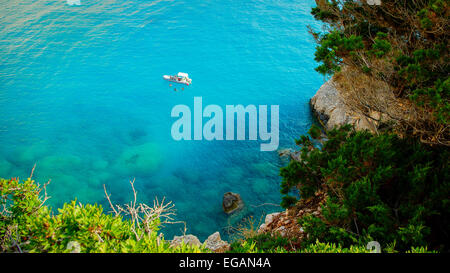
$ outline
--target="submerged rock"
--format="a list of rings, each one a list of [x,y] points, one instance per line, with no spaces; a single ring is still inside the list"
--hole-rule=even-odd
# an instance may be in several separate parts
[[[243,208],[244,205],[242,200],[239,194],[231,192],[228,192],[224,194],[222,203],[223,209],[225,213],[230,214],[242,208]]]
[[[262,178],[256,178],[252,179],[249,179],[249,183],[251,186],[252,191],[256,194],[260,195],[264,195],[269,193],[274,190],[273,189],[272,185],[270,180]]]
[[[13,169],[13,165],[8,161],[2,158],[0,158],[0,173],[3,177],[8,176],[10,175],[10,171]]]
[[[277,166],[271,162],[261,162],[259,163],[255,163],[251,164],[251,168],[256,172],[254,173],[258,173],[258,176],[263,177],[273,177],[273,176],[278,174],[279,170]]]
[[[147,175],[152,173],[159,169],[162,162],[162,155],[158,145],[155,143],[150,142],[140,145],[127,147],[122,153],[119,158],[116,168],[119,172],[129,175]]]
[[[219,253],[223,253],[229,250],[230,249],[230,245],[225,241],[222,240],[219,232],[216,232],[214,233],[208,237],[204,243],[206,247],[207,248],[214,252]]]

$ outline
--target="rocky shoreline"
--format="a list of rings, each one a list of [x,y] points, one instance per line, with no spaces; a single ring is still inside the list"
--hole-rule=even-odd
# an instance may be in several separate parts
[[[311,109],[314,115],[323,126],[328,130],[330,130],[337,126],[347,124],[351,124],[358,130],[364,130],[366,129],[372,131],[376,130],[376,126],[373,122],[363,115],[352,110],[347,106],[343,97],[340,93],[337,87],[337,84],[333,78],[323,84],[314,96],[311,98],[310,103]]]
[[[313,114],[326,130],[330,130],[341,125],[350,124],[354,126],[356,130],[367,130],[372,131],[376,130],[376,124],[369,120],[363,115],[349,109],[344,100],[337,87],[337,84],[333,78],[324,83],[310,100],[310,106]],[[278,235],[284,237],[296,237],[300,242],[305,234],[303,228],[297,223],[297,219],[309,214],[320,217],[321,213],[321,205],[325,199],[325,193],[318,193],[314,198],[306,199],[301,199],[294,208],[279,212],[266,215],[265,222],[258,228],[258,233],[269,233],[273,235]],[[279,150],[279,156],[284,157],[289,156],[291,160],[299,160],[298,155],[291,149]]]
[[[350,110],[339,91],[334,80],[330,79],[322,85],[310,101],[311,111],[325,129],[330,130],[335,127],[347,124],[351,124],[358,130],[368,130],[372,131],[376,130],[376,125],[369,121],[365,116]],[[320,217],[322,212],[321,207],[326,197],[325,193],[317,193],[314,197],[307,199],[301,199],[295,207],[282,211],[273,213],[266,215],[264,223],[259,226],[257,230],[257,234],[267,233],[276,236],[295,238],[299,241],[306,235],[303,229],[298,223],[298,219],[306,215],[311,214]],[[215,232],[207,238],[203,244],[212,251],[218,253],[222,253],[230,250],[230,244],[222,240],[219,232]],[[243,203],[239,194],[228,192],[224,194],[223,207],[225,213],[231,214],[243,207]],[[187,244],[198,245],[203,245],[195,235],[185,235],[183,236],[175,236],[171,242],[174,247],[183,241]],[[278,150],[279,157],[285,157],[289,156],[291,160],[296,160],[298,155],[291,149]]]
[[[204,242],[205,247],[213,252],[218,253],[223,253],[229,250],[230,250],[230,244],[227,242],[222,240],[220,236],[220,233],[217,231],[209,236]],[[173,240],[171,241],[171,245],[172,247],[176,247],[182,243],[183,242],[188,245],[192,245],[201,246],[202,244],[198,238],[194,235],[190,234],[186,235],[180,236],[174,236]]]

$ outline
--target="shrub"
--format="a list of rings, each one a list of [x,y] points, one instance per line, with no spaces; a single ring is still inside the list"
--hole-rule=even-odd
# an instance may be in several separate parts
[[[434,249],[448,249],[448,239],[450,203],[449,155],[448,150],[427,146],[411,138],[400,139],[397,135],[389,133],[374,135],[366,131],[356,132],[348,125],[328,132],[328,139],[321,149],[314,146],[310,137],[304,136],[296,142],[301,146],[300,160],[291,160],[288,166],[281,169],[282,183],[280,192],[284,195],[282,206],[289,207],[295,204],[294,196],[305,198],[312,198],[320,191],[325,191],[327,198],[322,207],[322,216],[308,215],[299,219],[299,223],[309,236],[308,243],[313,243],[317,240],[328,243],[338,243],[345,247],[355,244],[364,245],[369,241],[376,240],[384,246],[394,242],[399,250],[405,251],[414,246],[428,246]]]
[[[144,204],[137,205],[134,201],[135,206],[130,210],[131,214],[121,216],[127,211],[127,207],[115,206],[116,214],[105,214],[101,205],[84,205],[74,201],[67,203],[55,214],[44,204],[46,197],[40,195],[45,186],[40,188],[31,178],[21,182],[17,178],[11,179],[0,179],[0,204],[3,208],[0,217],[0,251],[5,252],[138,252],[205,252],[203,247],[188,246],[183,244],[175,248],[170,247],[169,243],[158,233],[162,218],[166,217],[172,206],[161,203],[156,203],[155,207],[149,207]]]
[[[331,75],[341,70],[343,64],[352,69],[371,75],[373,79],[386,84],[398,99],[408,99],[416,105],[418,114],[415,121],[411,121],[408,117],[396,118],[402,131],[418,134],[423,142],[449,146],[449,131],[448,124],[450,120],[450,96],[449,37],[447,29],[450,20],[449,13],[450,7],[448,1],[436,0],[418,1],[400,0],[383,0],[381,5],[370,5],[364,1],[346,0],[342,1],[330,0],[316,1],[318,7],[312,8],[312,13],[316,19],[324,22],[327,27],[323,33],[311,31],[318,43],[314,59],[320,63],[316,70],[323,74]],[[364,87],[360,87],[362,97],[364,94]],[[379,111],[373,105],[373,110]]]
[[[291,240],[280,236],[273,236],[268,233],[263,233],[240,241],[236,241],[231,244],[231,252],[243,253],[254,252],[287,252],[291,247]]]

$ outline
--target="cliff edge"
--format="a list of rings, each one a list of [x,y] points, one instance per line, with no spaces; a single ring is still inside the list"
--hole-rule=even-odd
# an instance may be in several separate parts
[[[363,115],[349,109],[339,91],[336,87],[336,83],[332,78],[322,85],[315,95],[311,98],[310,103],[313,113],[326,129],[330,130],[337,126],[348,124],[354,125],[356,130],[362,130],[366,129],[372,131],[376,131],[376,126]]]

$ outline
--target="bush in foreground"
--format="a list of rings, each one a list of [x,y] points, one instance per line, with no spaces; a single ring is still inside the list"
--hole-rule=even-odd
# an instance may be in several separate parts
[[[2,209],[0,215],[0,252],[7,252],[126,252],[164,253],[207,252],[203,247],[189,246],[183,244],[177,247],[173,247],[158,233],[162,218],[169,217],[171,205],[157,203],[152,207],[134,202],[125,206],[112,206],[115,214],[106,214],[100,205],[84,205],[74,201],[67,203],[55,214],[45,205],[46,195],[42,196],[41,191],[46,187],[40,187],[30,178],[22,182],[17,179],[0,179],[0,205]]]
[[[128,252],[139,253],[190,253],[209,252],[204,247],[190,246],[183,244],[177,247],[171,247],[159,231],[162,219],[166,218],[171,206],[157,203],[152,207],[130,203],[130,207],[112,206],[113,214],[105,213],[100,205],[83,205],[74,201],[67,203],[55,214],[44,204],[46,197],[40,193],[46,188],[39,187],[31,178],[24,181],[14,179],[0,179],[0,204],[2,208],[0,215],[0,252],[32,252],[36,253],[55,252],[63,253],[76,252],[88,253],[103,252],[124,253]],[[340,244],[317,241],[300,245],[292,239],[266,234],[259,234],[232,243],[230,252],[235,253],[367,253],[371,251],[360,245],[353,245],[345,247]],[[413,253],[429,252],[426,247],[418,247],[407,250]],[[141,215],[134,214],[133,210]]]
[[[330,243],[326,243],[316,240],[316,242],[307,244],[303,247],[296,248],[296,242],[294,242],[294,238],[289,239],[278,235],[272,235],[265,233],[267,234],[260,234],[256,236],[248,238],[244,240],[235,242],[231,246],[231,252],[244,253],[374,253],[374,250],[362,245],[351,245],[348,247],[343,247],[342,244]],[[410,253],[433,253],[436,251],[430,251],[425,247],[412,247],[405,252]],[[392,248],[385,248],[382,252],[393,253],[397,251]]]

